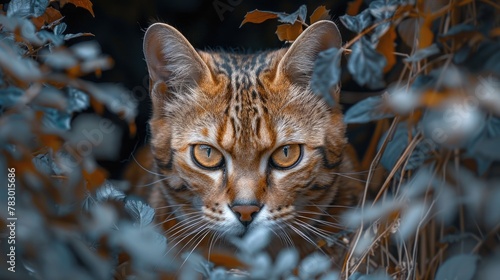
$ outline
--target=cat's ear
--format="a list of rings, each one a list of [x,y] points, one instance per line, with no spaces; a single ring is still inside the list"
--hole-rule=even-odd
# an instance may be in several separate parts
[[[288,49],[280,61],[277,68],[277,76],[279,79],[282,75],[286,75],[293,83],[306,87],[308,86],[312,75],[314,63],[319,53],[333,47],[340,48],[342,45],[341,35],[336,25],[331,21],[323,20],[315,23],[305,29],[302,33],[293,43]]]
[[[143,49],[149,73],[151,80],[155,83],[159,81],[165,82],[169,85],[174,86],[179,86],[199,81],[209,73],[208,67],[199,54],[181,33],[171,26],[163,23],[155,23],[148,28],[145,34]]]

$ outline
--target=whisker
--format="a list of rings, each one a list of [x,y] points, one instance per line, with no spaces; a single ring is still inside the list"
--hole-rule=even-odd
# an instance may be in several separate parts
[[[341,228],[342,226],[340,224],[327,221],[322,220],[309,217],[301,215],[297,215],[297,217],[298,217],[309,220],[325,225],[334,227]]]
[[[154,172],[146,168],[140,163],[139,162],[135,157],[133,153],[131,155],[135,163],[143,170],[153,175],[159,176],[162,177],[167,177],[166,175]]]

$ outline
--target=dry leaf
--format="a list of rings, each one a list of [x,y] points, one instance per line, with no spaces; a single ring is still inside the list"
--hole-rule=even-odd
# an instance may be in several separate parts
[[[395,29],[392,25],[382,37],[381,36],[377,47],[377,51],[385,56],[387,63],[383,70],[384,73],[386,73],[392,69],[396,62],[395,53],[394,55],[395,50],[395,46],[394,43],[397,36],[396,35]]]
[[[346,15],[354,16],[358,14],[362,3],[364,1],[360,0],[352,0],[354,1],[350,1],[347,5]]]
[[[103,168],[99,167],[94,172],[90,173],[89,173],[84,169],[82,170],[83,176],[87,183],[87,188],[89,191],[93,191],[98,187],[102,185],[106,179],[108,175],[106,171]]]
[[[419,48],[417,49],[422,49],[427,47],[431,45],[433,43],[434,35],[431,29],[432,23],[432,19],[429,17],[424,17],[424,19],[420,27],[419,42]]]
[[[325,6],[321,5],[322,6],[317,7],[314,11],[310,17],[310,23],[312,24],[320,20],[326,20],[330,19],[329,10]]]
[[[95,17],[92,7],[93,5],[91,1],[89,0],[59,0],[61,7],[63,7],[67,4],[70,3],[76,6],[76,7],[80,7],[85,9],[90,12],[93,17]]]
[[[246,13],[246,14],[243,21],[240,26],[240,27],[246,23],[248,22],[253,23],[261,23],[269,19],[274,19],[278,17],[277,13],[274,12],[262,11],[256,9],[256,10],[251,11]]]
[[[43,15],[40,16],[32,19],[33,24],[36,26],[37,30],[40,30],[42,26],[51,23],[60,19],[63,17],[61,13],[57,10],[51,7],[48,7]]]
[[[289,24],[282,24],[277,27],[277,29],[276,33],[280,41],[293,41],[301,34],[303,30],[302,25],[300,22],[295,22],[293,25]]]

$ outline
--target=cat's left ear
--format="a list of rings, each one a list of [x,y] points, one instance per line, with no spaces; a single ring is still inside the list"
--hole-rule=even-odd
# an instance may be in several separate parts
[[[149,73],[153,82],[165,82],[171,86],[180,86],[198,82],[202,79],[210,76],[210,70],[199,54],[182,34],[170,25],[162,23],[155,23],[148,28],[145,35],[143,49]]]
[[[332,21],[322,20],[313,24],[303,31],[301,35],[296,39],[286,52],[279,62],[277,70],[278,70],[277,77],[280,78],[284,75],[288,77],[293,83],[306,87],[309,85],[313,71],[314,63],[319,53],[332,47],[339,48],[342,46],[342,42],[341,35],[336,25]]]

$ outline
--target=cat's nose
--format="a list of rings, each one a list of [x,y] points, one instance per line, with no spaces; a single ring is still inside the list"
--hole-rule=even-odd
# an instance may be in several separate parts
[[[255,215],[260,211],[261,207],[255,205],[243,204],[237,204],[239,205],[235,205],[231,206],[231,210],[235,213],[239,220],[244,226],[248,226],[252,221]]]

